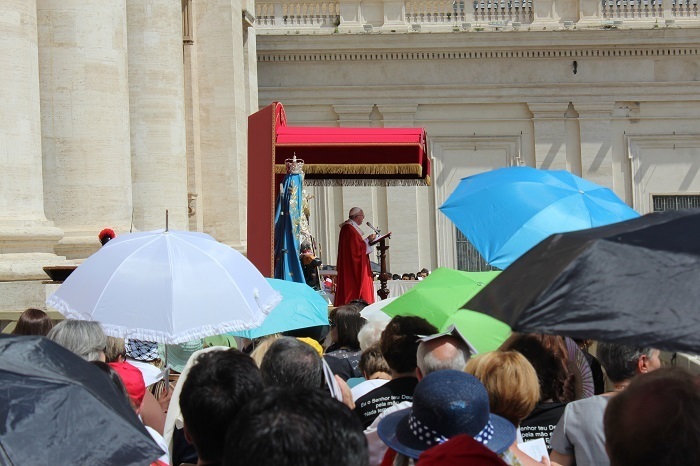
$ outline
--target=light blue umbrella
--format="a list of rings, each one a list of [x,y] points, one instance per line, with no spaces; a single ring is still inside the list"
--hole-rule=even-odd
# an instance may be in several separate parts
[[[551,171],[525,167],[508,167],[464,178],[440,209],[469,240],[489,264],[504,269],[523,254],[544,239],[553,234],[598,227],[638,217],[638,213],[628,206],[610,190],[576,176],[566,171]]]
[[[229,333],[231,335],[252,339],[276,333],[323,325],[329,325],[328,316],[328,304],[315,290],[307,285],[290,281],[267,278],[268,282],[275,291],[282,295],[282,301],[268,315],[261,326],[253,329]]]

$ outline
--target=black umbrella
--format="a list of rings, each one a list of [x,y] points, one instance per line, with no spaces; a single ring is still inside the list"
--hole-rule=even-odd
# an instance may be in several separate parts
[[[125,398],[102,371],[59,345],[43,337],[16,336],[0,335],[0,465],[74,464],[97,465],[144,465],[156,460],[163,453],[148,433]]]
[[[550,236],[517,260],[463,307],[482,312],[508,323],[515,331],[551,333],[577,338],[602,340],[631,345],[646,345],[671,351],[683,351],[700,354],[700,209],[649,214],[635,219],[602,227]]]

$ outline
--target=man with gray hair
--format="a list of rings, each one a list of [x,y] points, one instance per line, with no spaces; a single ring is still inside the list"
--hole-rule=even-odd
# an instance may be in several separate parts
[[[416,374],[419,381],[430,373],[440,370],[454,370],[463,371],[473,351],[465,340],[451,333],[447,333],[422,338],[417,351],[417,367]]]
[[[283,388],[300,387],[310,389],[324,387],[323,361],[314,348],[303,342],[291,337],[282,337],[274,342],[267,351],[261,363],[262,382],[267,386],[278,386]]]
[[[337,307],[348,303],[353,300],[362,299],[370,304],[375,301],[374,296],[373,276],[370,264],[369,255],[372,251],[370,244],[376,237],[375,233],[367,234],[361,228],[365,218],[363,210],[358,207],[353,207],[349,212],[349,219],[339,225],[341,229],[338,244],[337,273],[335,299],[334,305]]]

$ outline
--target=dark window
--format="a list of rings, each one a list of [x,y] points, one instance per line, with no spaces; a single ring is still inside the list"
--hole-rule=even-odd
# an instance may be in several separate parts
[[[487,264],[481,255],[460,230],[455,228],[456,247],[457,255],[457,269],[465,271],[483,271],[500,270]]]
[[[676,210],[694,208],[700,208],[700,195],[652,195],[653,211],[657,212],[669,210]]]

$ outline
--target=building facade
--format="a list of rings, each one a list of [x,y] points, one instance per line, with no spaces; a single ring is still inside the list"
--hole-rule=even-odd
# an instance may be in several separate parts
[[[462,177],[505,166],[525,165],[546,169],[564,169],[609,188],[640,213],[676,206],[700,206],[700,132],[697,125],[700,112],[700,55],[698,6],[692,1],[580,0],[491,1],[390,1],[260,2],[256,4],[260,104],[283,101],[290,124],[324,126],[418,126],[426,128],[433,164],[431,187],[325,187],[312,189],[312,218],[325,261],[334,264],[338,226],[353,204],[364,207],[368,220],[392,233],[389,268],[395,273],[414,272],[423,267],[464,267],[459,252],[462,239],[451,223],[438,209]]]

